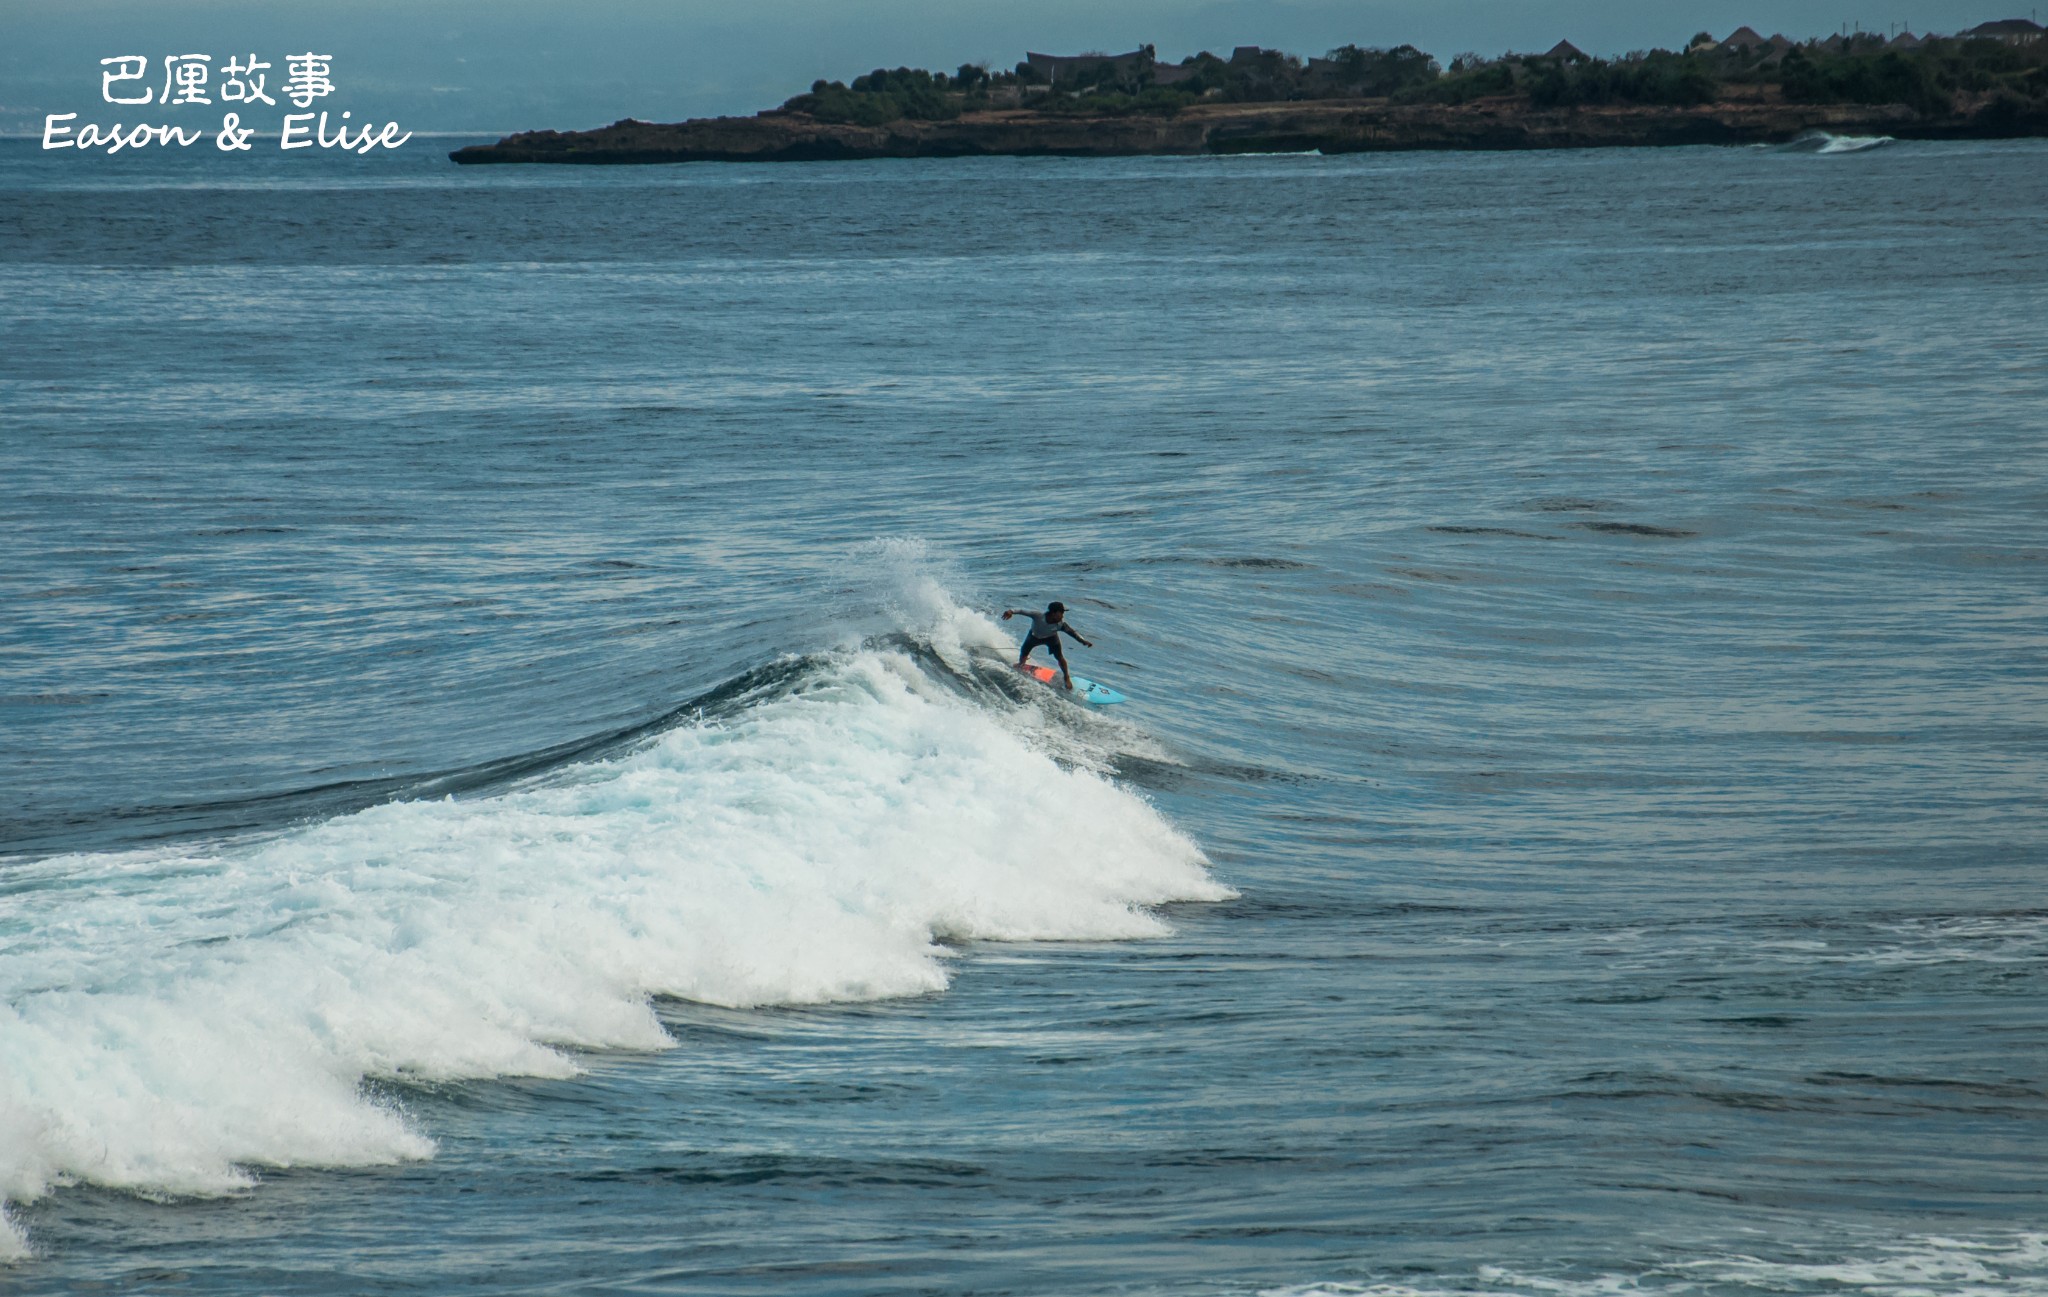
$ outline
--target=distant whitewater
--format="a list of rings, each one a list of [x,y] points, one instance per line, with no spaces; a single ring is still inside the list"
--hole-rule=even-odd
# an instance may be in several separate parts
[[[575,764],[491,797],[391,803],[244,844],[49,858],[12,872],[0,1022],[0,1191],[14,1204],[75,1181],[153,1194],[221,1194],[251,1185],[250,1166],[364,1165],[430,1157],[435,1142],[397,1107],[366,1092],[364,1080],[573,1075],[576,1049],[669,1047],[649,1000],[666,996],[730,1007],[850,1001],[936,992],[947,985],[948,942],[1147,938],[1168,930],[1147,906],[1233,895],[1207,874],[1202,853],[1143,800],[1077,763],[1056,764],[1047,745],[1087,746],[1085,734],[1047,731],[1032,697],[968,696],[975,672],[1008,674],[982,650],[1008,644],[991,622],[953,608],[945,644],[907,641],[791,663],[778,681],[722,716],[678,725],[625,755]],[[20,1256],[27,1243],[9,1224],[0,1251]]]
[[[1836,135],[1821,131],[1809,131],[1778,147],[1782,151],[1812,153],[1826,155],[1864,152],[1894,143],[1894,138],[1889,136],[1862,136]]]

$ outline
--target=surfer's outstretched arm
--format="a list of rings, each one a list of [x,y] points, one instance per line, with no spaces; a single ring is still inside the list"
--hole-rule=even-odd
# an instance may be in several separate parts
[[[1084,638],[1076,631],[1063,622],[1059,625],[1059,629],[1063,631],[1084,646],[1093,648],[1093,644]]]

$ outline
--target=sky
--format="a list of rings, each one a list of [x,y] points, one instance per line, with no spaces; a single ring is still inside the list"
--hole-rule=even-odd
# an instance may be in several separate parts
[[[947,69],[972,61],[1012,67],[1028,49],[1048,53],[1117,52],[1151,42],[1164,59],[1251,43],[1309,56],[1349,42],[1372,47],[1412,43],[1448,62],[1455,53],[1545,49],[1564,37],[1596,56],[1681,45],[1698,30],[1723,36],[1742,23],[1798,39],[1852,28],[1952,32],[1989,19],[2030,15],[2047,0],[1665,0],[1036,0],[580,0],[359,0],[321,5],[282,0],[0,0],[0,132],[41,134],[45,113],[77,112],[78,122],[203,121],[203,110],[118,107],[101,98],[100,59],[144,54],[160,72],[164,55],[259,56],[282,70],[286,53],[330,53],[335,93],[314,108],[352,109],[357,122],[397,120],[413,131],[491,134],[530,128],[580,129],[627,117],[666,121],[771,108],[821,78],[846,80],[879,65]]]

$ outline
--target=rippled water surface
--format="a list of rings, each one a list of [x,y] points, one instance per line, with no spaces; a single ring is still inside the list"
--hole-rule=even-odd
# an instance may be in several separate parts
[[[47,157],[0,143],[0,917],[0,1283],[16,1291],[281,1292],[2048,1293],[2048,904],[2042,897],[2048,768],[2048,149],[2038,142],[1815,149],[460,170],[418,145],[383,160]],[[1053,597],[1092,641],[1075,663],[1134,701],[1085,711],[1004,669],[1016,627],[994,613]]]

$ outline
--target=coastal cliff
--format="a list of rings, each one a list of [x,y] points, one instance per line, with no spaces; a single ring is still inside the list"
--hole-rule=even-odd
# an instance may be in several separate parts
[[[846,83],[825,80],[760,114],[657,124],[628,119],[588,132],[525,132],[450,154],[457,163],[633,163],[993,156],[1096,156],[1519,149],[1778,143],[1812,132],[1916,138],[1983,138],[2048,135],[2048,33],[2027,19],[1986,24],[1954,37],[1860,34],[1799,42],[1742,28],[1718,43],[1703,32],[1683,51],[1643,50],[1616,60],[1592,58],[1564,40],[1543,54],[1459,55],[1446,67],[1411,44],[1385,49],[1346,45],[1310,60],[1255,46],[1236,46],[1227,60],[1206,50],[1169,65],[1148,45],[1123,54],[1048,55],[1032,52],[1011,71],[967,63],[954,72],[877,68]]]
[[[1317,151],[1329,153],[1413,150],[1495,150],[1784,142],[1810,131],[1917,138],[1976,138],[2043,134],[2048,122],[1985,113],[1926,116],[1905,105],[1815,104],[1730,100],[1692,106],[1624,105],[1543,109],[1505,98],[1454,105],[1351,101],[1194,105],[1170,116],[1056,114],[1018,109],[969,113],[938,121],[902,119],[878,125],[823,121],[788,111],[657,124],[629,119],[590,131],[533,131],[451,152],[455,162],[611,164],[710,161],[803,161],[915,157],[1192,155]]]

